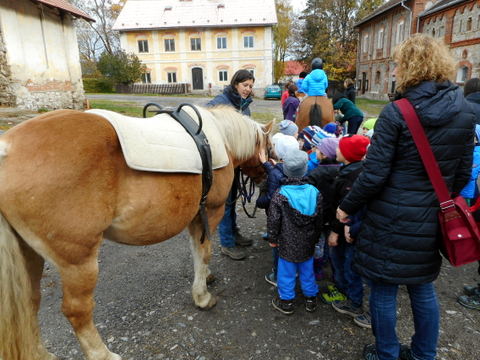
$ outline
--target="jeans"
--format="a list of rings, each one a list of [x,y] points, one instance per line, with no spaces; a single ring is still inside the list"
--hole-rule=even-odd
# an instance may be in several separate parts
[[[361,116],[355,116],[348,119],[348,126],[347,133],[352,135],[357,134],[359,128],[363,120],[363,117]]]
[[[355,245],[341,241],[336,247],[330,247],[330,252],[331,262],[334,274],[334,281],[338,289],[347,295],[347,296],[355,307],[361,307],[363,304],[363,283],[362,279],[352,268],[352,264],[354,249]]]
[[[224,215],[218,227],[218,231],[220,239],[221,246],[226,247],[235,247],[235,234],[237,230],[236,216],[236,212],[237,184],[237,177],[240,175],[236,169],[235,171],[234,181],[226,202]]]
[[[318,286],[315,280],[313,269],[313,256],[309,259],[300,263],[293,263],[279,257],[277,279],[277,286],[280,299],[285,300],[291,300],[295,298],[295,293],[296,275],[298,271],[302,291],[305,297],[312,297],[317,295],[318,291]]]
[[[436,350],[439,333],[439,305],[433,283],[429,283],[418,285],[407,285],[414,321],[415,333],[411,340],[411,349],[414,359],[419,360],[434,360],[436,355]],[[375,282],[371,282],[370,308],[372,321],[372,329],[376,339],[376,348],[378,356],[380,360],[397,360],[399,356],[400,346],[396,333],[396,322],[397,318],[396,305],[398,285],[381,283]]]

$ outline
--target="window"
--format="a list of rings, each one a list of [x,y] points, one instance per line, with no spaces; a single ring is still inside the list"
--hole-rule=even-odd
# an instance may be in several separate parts
[[[466,31],[471,31],[472,29],[472,19],[470,16],[467,21],[466,27]]]
[[[219,81],[228,81],[228,75],[227,70],[220,70],[219,73]]]
[[[480,16],[479,14],[477,21],[477,30],[480,30]]]
[[[379,71],[377,71],[375,77],[375,84],[378,85],[380,84],[381,76],[381,72]]]
[[[462,32],[463,25],[463,21],[464,20],[460,19],[459,24],[458,32]]]
[[[457,77],[456,81],[459,83],[463,83],[466,81],[467,81],[468,74],[468,70],[469,70],[467,66],[462,66],[464,67],[459,68],[457,72]]]
[[[201,49],[201,39],[199,38],[191,38],[191,50],[194,51],[200,51]]]
[[[397,25],[396,41],[396,45],[397,44],[401,43],[404,39],[404,35],[405,27],[404,21],[402,19]]]
[[[151,83],[151,74],[148,72],[146,72],[141,75],[141,82],[144,83]]]
[[[369,36],[370,35],[366,34],[363,39],[363,52],[366,53],[368,52],[369,38]]]
[[[175,50],[175,40],[173,39],[165,39],[164,42],[165,47],[165,51],[170,52],[176,51]]]
[[[176,72],[168,72],[167,75],[167,79],[168,83],[176,83],[177,81],[176,76]]]
[[[225,37],[217,37],[217,49],[226,49],[227,47],[227,38]]]
[[[384,45],[384,30],[383,28],[378,31],[377,48],[378,49],[382,49]]]
[[[436,34],[435,29],[434,27],[432,30],[432,37],[435,37]]]
[[[139,40],[137,41],[138,45],[138,52],[141,53],[147,53],[149,52],[148,45],[148,40]]]
[[[250,35],[248,36],[244,36],[244,48],[253,48],[254,46],[254,36]]]

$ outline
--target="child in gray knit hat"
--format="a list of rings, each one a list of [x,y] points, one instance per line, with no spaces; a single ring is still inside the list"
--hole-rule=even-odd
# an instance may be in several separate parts
[[[293,121],[289,120],[284,120],[279,123],[279,130],[282,134],[290,136],[297,138],[298,134],[298,127]]]
[[[298,272],[305,301],[305,307],[307,311],[312,312],[316,310],[318,289],[313,270],[313,256],[316,243],[320,235],[322,227],[322,207],[321,194],[313,185],[307,184],[303,177],[307,170],[308,155],[304,152],[299,150],[290,151],[285,157],[283,167],[284,173],[287,177],[272,198],[267,217],[268,240],[271,247],[278,247],[279,257],[277,276],[278,297],[272,299],[272,306],[279,311],[287,315],[294,313],[294,305],[296,276]]]

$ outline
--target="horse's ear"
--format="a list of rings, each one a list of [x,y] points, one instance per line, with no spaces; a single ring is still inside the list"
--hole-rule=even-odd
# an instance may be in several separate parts
[[[273,126],[275,124],[276,120],[275,118],[273,119],[265,125],[262,126],[264,133],[269,134],[272,132]]]

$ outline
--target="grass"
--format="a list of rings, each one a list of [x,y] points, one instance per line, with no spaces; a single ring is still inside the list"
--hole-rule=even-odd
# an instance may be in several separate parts
[[[143,117],[142,113],[143,107],[131,102],[120,101],[100,100],[90,100],[90,107],[96,109],[102,109],[109,110],[133,117]]]
[[[362,98],[356,98],[356,104],[366,115],[366,117],[378,117],[378,116],[385,105],[389,103],[388,101],[380,100],[373,100]]]

